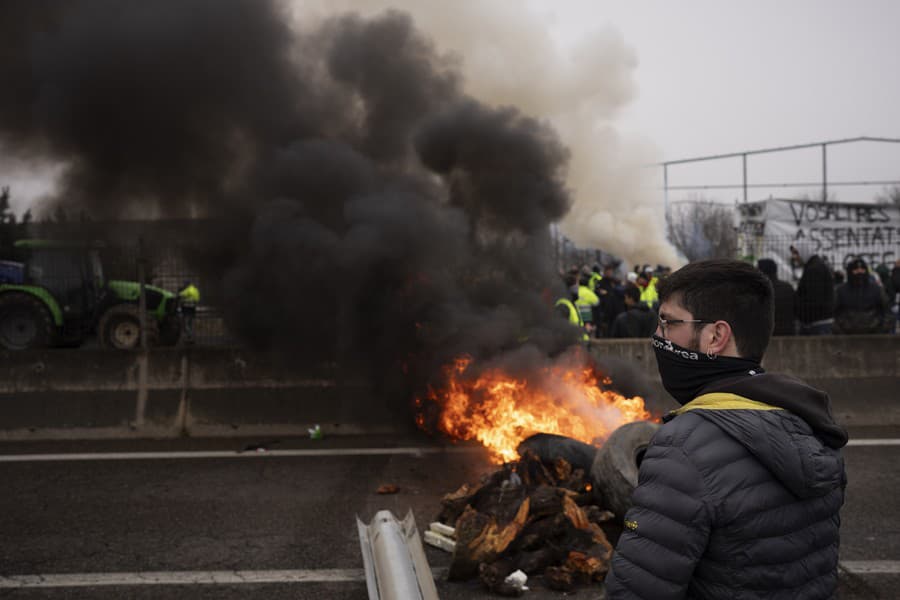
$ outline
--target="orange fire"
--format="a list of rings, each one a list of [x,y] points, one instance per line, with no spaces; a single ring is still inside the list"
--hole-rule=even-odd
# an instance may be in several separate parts
[[[516,446],[527,437],[539,432],[564,435],[588,443],[597,443],[605,439],[617,427],[625,423],[650,418],[641,397],[627,398],[615,392],[601,389],[599,383],[611,383],[589,366],[565,366],[561,364],[546,367],[526,379],[516,379],[498,369],[486,370],[475,377],[467,372],[472,361],[471,357],[461,356],[445,369],[446,387],[440,390],[430,389],[425,399],[441,407],[437,426],[442,431],[458,441],[476,439],[488,449],[492,460],[498,464],[518,459]],[[423,424],[420,415],[416,422]]]

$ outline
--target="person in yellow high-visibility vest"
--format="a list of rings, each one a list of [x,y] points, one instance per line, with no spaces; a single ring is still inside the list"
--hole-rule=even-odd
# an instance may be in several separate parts
[[[581,316],[582,321],[589,333],[593,331],[594,325],[594,309],[599,306],[600,300],[596,293],[588,286],[588,277],[584,274],[578,279],[577,288],[577,297],[574,302]]]
[[[596,293],[598,292],[597,287],[598,283],[604,278],[601,274],[599,265],[594,265],[593,270],[589,277],[588,282],[588,288],[592,291]]]
[[[583,329],[585,325],[578,310],[573,302],[567,298],[561,298],[556,301],[555,307],[563,307],[568,314],[567,318],[570,323]],[[584,330],[581,336],[582,340],[586,342],[589,341],[589,334]]]
[[[563,317],[567,319],[570,323],[582,329],[582,341],[589,341],[589,335],[586,329],[582,314],[576,306],[576,302],[572,302],[579,296],[579,290],[577,286],[577,277],[569,276],[566,280],[567,288],[569,291],[569,297],[560,298],[556,301],[555,306]]]
[[[185,335],[187,343],[193,343],[194,339],[194,320],[200,299],[200,294],[198,288],[190,281],[185,281],[183,287],[178,293]]]
[[[638,277],[637,282],[638,285],[641,290],[640,300],[650,308],[655,309],[659,299],[658,293],[656,288],[658,281],[658,277],[652,277],[650,273],[646,273]]]

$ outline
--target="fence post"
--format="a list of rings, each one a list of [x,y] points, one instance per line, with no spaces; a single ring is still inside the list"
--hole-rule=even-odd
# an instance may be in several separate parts
[[[147,325],[146,318],[146,299],[145,286],[146,274],[143,239],[138,237],[138,279],[140,287],[139,304],[140,348],[140,353],[138,359],[138,389],[135,424],[138,428],[143,426],[148,393],[148,350],[146,330]]]

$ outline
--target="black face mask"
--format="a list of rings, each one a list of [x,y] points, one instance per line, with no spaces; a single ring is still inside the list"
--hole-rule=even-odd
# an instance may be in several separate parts
[[[653,334],[651,339],[663,385],[668,392],[682,405],[696,398],[704,387],[717,380],[742,375],[756,375],[764,372],[758,360],[730,357],[722,357],[710,358],[704,353],[684,348],[674,344],[668,340]]]
[[[849,280],[852,285],[857,286],[861,286],[866,285],[869,277],[867,273],[851,273],[849,276]]]

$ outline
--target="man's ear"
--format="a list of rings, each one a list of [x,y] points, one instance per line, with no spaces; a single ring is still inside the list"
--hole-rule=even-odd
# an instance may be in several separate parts
[[[736,345],[733,339],[733,333],[729,323],[720,320],[715,322],[711,328],[712,334],[708,342],[708,347],[700,349],[712,355],[716,355],[737,356],[737,352]]]

